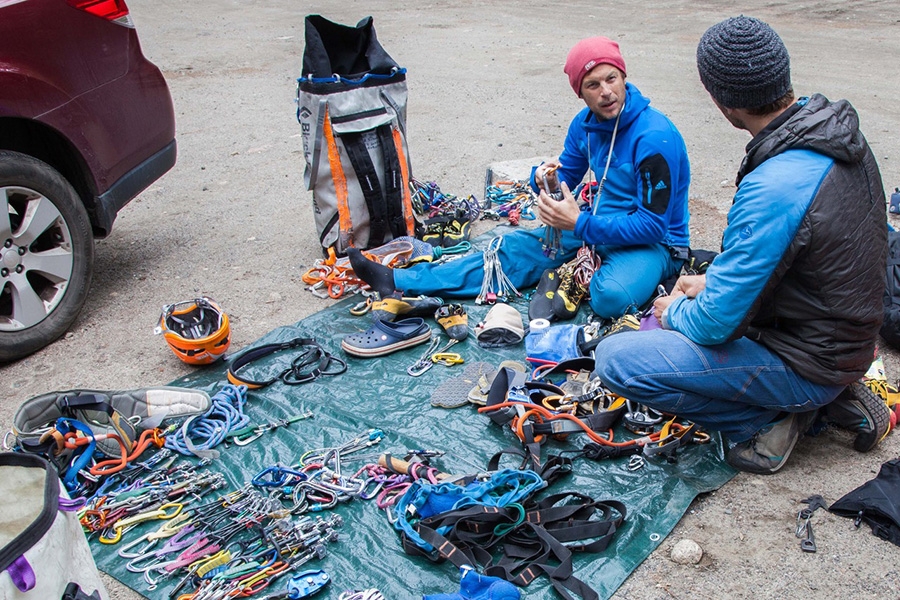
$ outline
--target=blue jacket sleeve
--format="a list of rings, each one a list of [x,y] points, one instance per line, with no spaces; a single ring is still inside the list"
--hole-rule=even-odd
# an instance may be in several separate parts
[[[818,164],[812,164],[806,155],[815,154],[807,151],[791,151],[764,163],[743,180],[735,196],[723,237],[723,250],[715,259],[706,274],[706,288],[695,298],[681,297],[672,302],[663,315],[664,326],[679,331],[694,342],[705,345],[715,345],[729,340],[746,321],[757,300],[783,258],[796,233],[831,159],[818,155]]]

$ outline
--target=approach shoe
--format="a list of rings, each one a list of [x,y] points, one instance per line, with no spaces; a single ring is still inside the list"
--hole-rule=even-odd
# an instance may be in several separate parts
[[[349,355],[364,358],[381,356],[426,342],[431,338],[431,330],[427,323],[420,317],[412,317],[395,322],[376,320],[368,330],[362,333],[348,335],[341,341],[341,348]]]
[[[782,468],[800,437],[807,431],[816,418],[817,410],[800,413],[790,413],[785,417],[762,428],[749,440],[735,445],[726,452],[726,460],[734,469],[759,474],[773,474]]]
[[[397,293],[382,299],[373,301],[371,308],[372,317],[386,321],[393,321],[398,317],[423,317],[433,315],[437,309],[443,305],[443,299],[421,295],[416,297],[402,297]]]
[[[462,341],[468,336],[468,318],[465,308],[460,304],[447,304],[438,308],[434,314],[435,319],[451,339]]]
[[[890,426],[890,411],[884,399],[873,391],[870,387],[860,380],[849,385],[839,394],[837,398],[822,409],[824,420],[828,423],[856,433],[853,445],[854,449],[860,452],[867,452],[873,449],[888,433]]]
[[[557,271],[560,281],[559,286],[554,296],[551,300],[551,308],[555,317],[561,320],[570,320],[576,316],[581,302],[587,294],[587,290],[575,280],[573,268],[562,267]]]
[[[551,321],[557,320],[551,305],[560,285],[560,279],[556,270],[551,268],[544,271],[533,294],[529,304],[528,315],[529,321],[537,319],[545,319]]]

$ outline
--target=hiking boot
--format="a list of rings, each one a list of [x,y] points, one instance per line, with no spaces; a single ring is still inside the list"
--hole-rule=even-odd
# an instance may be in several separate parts
[[[557,320],[552,308],[552,302],[560,285],[560,279],[555,269],[550,268],[544,271],[534,292],[529,304],[528,315],[529,321],[537,319],[546,319],[550,321]]]
[[[726,454],[726,461],[733,467],[739,470],[759,474],[773,474],[782,468],[800,437],[805,433],[816,418],[817,410],[801,413],[791,413],[782,419],[766,426],[757,432],[750,440],[734,445]]]
[[[877,394],[860,380],[851,384],[840,393],[836,399],[823,408],[823,415],[826,422],[856,433],[853,445],[854,449],[860,452],[867,452],[873,449],[886,435],[890,426],[890,411],[884,399]]]
[[[575,280],[574,273],[574,269],[564,267],[558,270],[560,280],[559,287],[555,295],[551,300],[551,306],[553,313],[558,319],[567,320],[574,318],[577,314],[581,301],[587,295],[587,290]]]

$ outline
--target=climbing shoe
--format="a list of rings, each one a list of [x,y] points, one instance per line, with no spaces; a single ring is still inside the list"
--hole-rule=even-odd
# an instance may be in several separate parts
[[[626,314],[609,324],[609,325],[603,333],[603,336],[611,335],[628,331],[635,331],[640,329],[640,320],[638,316],[634,314]]]
[[[533,294],[529,304],[528,315],[529,321],[537,319],[546,319],[552,321],[557,318],[554,313],[552,303],[560,284],[560,279],[555,269],[547,269],[543,273]]]
[[[468,219],[454,218],[446,222],[443,229],[443,236],[441,246],[448,248],[469,240],[470,236],[470,222]]]
[[[434,247],[441,247],[443,244],[443,239],[445,227],[447,223],[447,217],[435,217],[430,219],[425,220],[424,227],[424,233],[422,234],[421,239]]]
[[[801,413],[790,413],[780,420],[766,426],[757,432],[751,439],[733,446],[726,452],[726,462],[736,469],[757,474],[773,474],[782,468],[799,439],[816,419],[817,410]]]
[[[551,310],[556,318],[562,320],[568,320],[574,318],[577,314],[581,301],[587,294],[587,290],[578,282],[574,276],[574,269],[567,265],[563,265],[557,272],[560,282],[556,293],[551,300]]]
[[[885,436],[889,430],[890,424],[890,411],[884,399],[876,393],[860,380],[849,385],[839,394],[837,398],[822,409],[823,417],[826,422],[856,433],[853,445],[854,449],[860,452],[867,452],[873,449]]]
[[[430,316],[443,304],[442,298],[424,296],[410,297],[401,297],[398,293],[381,299],[373,301],[371,305],[371,312],[374,318],[385,321],[394,321],[397,317]]]
[[[438,308],[434,315],[437,322],[442,327],[449,337],[460,342],[468,336],[468,321],[467,314],[464,307],[460,304],[447,304]]]

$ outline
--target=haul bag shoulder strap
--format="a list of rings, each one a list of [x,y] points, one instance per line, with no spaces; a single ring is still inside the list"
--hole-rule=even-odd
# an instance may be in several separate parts
[[[7,569],[38,542],[51,528],[57,515],[60,491],[58,475],[46,460],[36,455],[17,453],[0,453],[0,479],[4,484],[0,491],[0,501],[5,506],[3,519],[4,525],[0,530],[0,573]]]

